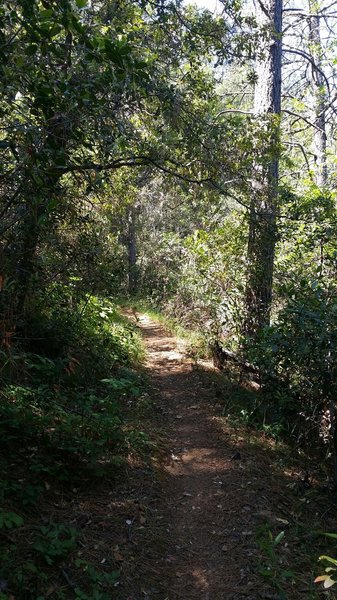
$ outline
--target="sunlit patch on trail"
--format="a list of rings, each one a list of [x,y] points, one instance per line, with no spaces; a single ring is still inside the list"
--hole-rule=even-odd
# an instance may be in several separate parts
[[[160,593],[165,580],[165,588],[157,600],[225,600],[255,600],[259,597],[276,598],[274,582],[268,574],[281,578],[291,570],[288,539],[291,535],[292,506],[309,511],[312,506],[290,498],[294,478],[276,466],[279,448],[263,443],[263,435],[257,431],[253,432],[231,421],[219,399],[222,393],[233,404],[245,390],[222,377],[208,362],[197,366],[184,353],[177,339],[144,314],[137,321],[144,335],[147,351],[146,367],[152,382],[153,402],[167,446],[157,474],[160,481],[162,493],[159,499],[154,526],[161,536],[154,542],[158,557],[155,567],[158,579],[156,585]],[[278,544],[272,571],[268,571],[270,559],[268,549],[281,531],[285,530],[284,540]],[[297,587],[289,577],[286,581],[280,580],[288,600],[298,600]],[[261,575],[261,565],[266,565],[267,578]],[[255,401],[251,390],[247,401]],[[267,556],[262,550],[267,543]]]

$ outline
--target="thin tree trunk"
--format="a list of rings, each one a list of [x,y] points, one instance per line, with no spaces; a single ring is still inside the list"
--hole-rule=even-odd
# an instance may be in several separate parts
[[[40,232],[37,215],[30,208],[27,208],[27,213],[26,217],[23,221],[21,251],[21,257],[18,263],[17,290],[17,301],[16,306],[18,315],[22,318],[26,301],[29,291],[31,281],[35,272],[35,267],[36,253],[39,240]]]
[[[323,188],[327,185],[328,179],[327,152],[326,117],[327,95],[327,88],[322,69],[323,65],[323,52],[321,38],[320,19],[317,13],[318,5],[317,0],[308,0],[309,15],[307,19],[309,30],[309,48],[313,61],[311,68],[311,83],[312,99],[313,121],[315,125],[313,144],[313,150],[315,157],[315,179],[317,186]],[[333,374],[333,367],[331,363],[331,333],[328,328],[326,333],[329,341],[326,351],[326,369],[323,382],[323,396],[325,403],[324,412],[329,414],[332,464],[332,474],[335,487],[337,487],[337,416],[336,403],[334,395]],[[324,267],[324,236],[320,241],[320,269],[322,275]]]
[[[243,332],[250,337],[256,337],[263,327],[269,324],[272,299],[272,287],[276,238],[276,221],[278,206],[280,113],[281,109],[281,68],[282,46],[281,38],[282,26],[282,0],[263,0],[258,2],[257,19],[263,36],[256,65],[257,82],[255,87],[254,102],[254,112],[264,123],[267,142],[267,151],[269,159],[266,165],[257,166],[256,180],[252,194],[249,224],[249,235],[247,255],[248,263],[246,294],[246,319]]]
[[[326,123],[326,119],[325,115],[326,109],[326,84],[322,70],[322,50],[320,26],[320,17],[315,13],[317,10],[317,4],[316,0],[309,0],[309,10],[310,16],[308,16],[310,52],[314,61],[311,67],[311,77],[312,99],[315,126],[313,146],[316,164],[315,175],[316,182],[319,187],[324,187],[327,183],[328,173],[326,155],[327,146]]]
[[[129,211],[128,220],[128,238],[127,242],[128,248],[128,290],[130,295],[134,294],[137,288],[137,258],[136,235],[136,208],[133,206],[131,206]]]

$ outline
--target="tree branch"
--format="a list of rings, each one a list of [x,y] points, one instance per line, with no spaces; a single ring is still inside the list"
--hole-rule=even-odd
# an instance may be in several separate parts
[[[317,65],[312,56],[311,56],[305,52],[297,49],[292,49],[284,47],[284,51],[292,54],[296,54],[301,56],[311,63],[315,70],[321,74],[325,81],[328,91],[329,95],[330,93],[330,85],[328,80],[325,74]]]
[[[293,116],[304,121],[305,122],[310,126],[318,130],[318,131],[322,131],[322,129],[305,117],[301,115],[298,113],[296,113],[287,109],[282,109],[282,112]]]
[[[287,145],[293,147],[299,147],[304,157],[307,167],[309,176],[312,181],[313,181],[313,177],[311,172],[310,165],[307,154],[302,144],[298,142],[283,142],[284,145]]]

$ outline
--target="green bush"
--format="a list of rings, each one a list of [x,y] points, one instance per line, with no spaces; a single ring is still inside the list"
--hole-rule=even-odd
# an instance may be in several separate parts
[[[261,367],[265,395],[269,397],[270,413],[287,427],[291,429],[312,444],[313,440],[318,444],[318,440],[328,441],[322,429],[322,421],[326,414],[329,420],[335,418],[329,413],[335,411],[334,401],[337,389],[336,377],[337,357],[337,304],[335,296],[317,282],[310,285],[303,281],[279,313],[276,322],[262,333],[259,342],[250,351],[250,359]]]
[[[142,344],[138,332],[119,312],[111,301],[90,296],[81,298],[71,307],[68,289],[52,286],[48,302],[35,306],[35,312],[24,335],[2,354],[0,420],[0,530],[14,532],[15,538],[9,545],[4,534],[0,543],[0,579],[6,582],[10,593],[3,592],[4,599],[14,594],[17,598],[43,598],[48,585],[48,570],[67,560],[76,548],[76,531],[69,524],[50,521],[41,525],[39,505],[58,489],[71,494],[74,487],[89,481],[98,483],[104,474],[104,482],[115,476],[116,469],[130,451],[142,451],[147,442],[128,420],[129,407],[142,395],[142,382],[132,367],[142,359]],[[73,591],[77,598],[96,598],[101,600],[110,597],[105,591],[118,577],[118,573],[97,573],[92,565],[81,566],[81,587]],[[63,591],[56,598],[64,598]],[[37,534],[28,533],[37,530]]]

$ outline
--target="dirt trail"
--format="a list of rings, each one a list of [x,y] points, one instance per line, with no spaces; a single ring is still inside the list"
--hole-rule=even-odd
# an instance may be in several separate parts
[[[163,555],[156,565],[161,569],[168,588],[162,600],[190,599],[207,600],[279,598],[273,595],[260,596],[256,593],[261,584],[251,571],[250,564],[256,550],[252,532],[260,515],[271,502],[263,494],[263,471],[260,478],[256,476],[256,456],[250,456],[240,448],[240,439],[224,439],[211,400],[211,391],[203,386],[202,378],[190,361],[180,352],[176,339],[168,334],[161,326],[142,315],[137,322],[143,333],[148,354],[147,367],[150,373],[157,409],[161,412],[163,425],[171,445],[163,479],[163,498],[160,508],[166,526],[167,540]],[[257,468],[263,470],[265,466],[262,462]]]
[[[298,456],[290,457],[288,448],[257,431],[228,421],[222,414],[225,401],[231,403],[240,399],[242,406],[254,405],[255,393],[228,379],[206,364],[196,367],[186,355],[179,341],[146,315],[139,315],[137,323],[143,335],[147,352],[146,368],[149,376],[153,410],[149,420],[149,431],[161,430],[159,445],[164,453],[160,458],[154,453],[146,469],[132,469],[122,494],[116,487],[114,542],[117,546],[122,570],[116,598],[120,600],[316,600],[327,597],[313,581],[317,570],[317,557],[326,551],[326,543],[323,538],[320,550],[317,531],[335,531],[336,515],[335,497],[320,494],[313,483],[308,489],[304,476],[309,464]],[[132,535],[125,536],[125,523],[132,523]],[[310,465],[310,471],[314,480],[314,465]],[[132,319],[136,314],[129,311],[127,315]],[[139,518],[139,508],[146,517]]]

